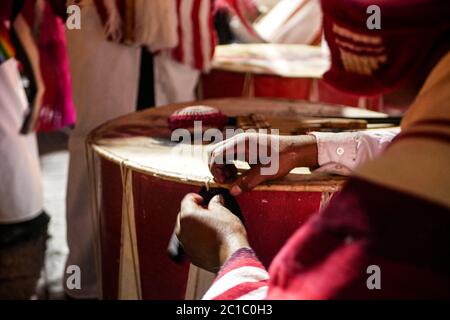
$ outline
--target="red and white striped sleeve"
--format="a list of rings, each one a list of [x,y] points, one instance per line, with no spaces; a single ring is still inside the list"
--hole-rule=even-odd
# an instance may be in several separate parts
[[[210,69],[216,43],[216,38],[214,26],[212,0],[177,0],[178,28],[179,44],[172,52],[174,59],[183,64],[188,65],[195,69],[202,70],[206,70]]]
[[[204,296],[202,300],[262,300],[266,298],[268,289],[269,274],[252,250],[248,248],[243,248],[234,253],[223,266],[213,284]]]

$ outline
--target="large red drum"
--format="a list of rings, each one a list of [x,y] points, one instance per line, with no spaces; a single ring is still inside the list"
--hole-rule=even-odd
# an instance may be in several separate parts
[[[198,192],[202,186],[219,187],[214,182],[207,166],[205,146],[172,142],[167,120],[172,113],[187,104],[166,106],[129,115],[105,124],[94,131],[89,138],[92,154],[91,169],[95,169],[94,161],[100,163],[93,177],[98,177],[96,204],[94,222],[98,236],[99,275],[101,279],[101,294],[104,299],[191,299],[201,296],[206,281],[202,272],[185,263],[180,266],[169,259],[167,253],[168,242],[172,234],[181,199],[189,192]],[[273,258],[286,241],[312,214],[316,213],[343,184],[345,178],[315,173],[311,174],[307,169],[299,168],[283,179],[262,185],[255,190],[236,198],[242,211],[251,244],[264,264],[269,266]],[[385,115],[360,109],[304,102],[283,102],[272,100],[224,99],[198,102],[198,104],[216,107],[228,116],[244,116],[250,113],[273,117],[323,116],[328,117],[379,117]]]
[[[233,44],[217,46],[211,72],[203,75],[200,90],[203,98],[208,99],[232,97],[255,97],[297,99],[359,107],[379,111],[383,110],[383,98],[379,96],[370,98],[351,95],[339,92],[328,85],[321,79],[330,66],[330,56],[321,48],[316,46],[302,45],[270,44]]]

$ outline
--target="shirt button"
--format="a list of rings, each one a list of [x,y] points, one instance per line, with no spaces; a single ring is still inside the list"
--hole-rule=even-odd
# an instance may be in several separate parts
[[[342,147],[338,147],[336,151],[337,155],[342,156],[345,152],[343,148]]]

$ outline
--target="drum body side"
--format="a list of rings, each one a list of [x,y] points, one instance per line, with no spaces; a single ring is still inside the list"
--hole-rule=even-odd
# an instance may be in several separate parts
[[[266,191],[254,191],[241,195],[238,199],[244,218],[250,244],[265,267],[268,268],[275,257],[287,241],[311,216],[319,212],[322,200],[322,193],[318,192],[288,192]]]
[[[122,207],[123,191],[120,168],[119,166],[107,160],[101,159],[101,194],[99,230],[100,242],[100,251],[102,279],[102,298],[106,300],[114,300],[118,299],[121,238],[122,214]]]
[[[167,248],[174,229],[181,202],[185,195],[192,192],[198,192],[199,187],[167,181],[139,173],[133,172],[133,187],[137,238],[139,254],[142,294],[143,300],[183,300],[185,296],[189,270],[189,263],[177,264],[168,258]]]
[[[201,98],[207,99],[237,97],[251,97],[272,98],[289,99],[308,100],[310,95],[312,80],[307,78],[289,78],[271,75],[231,72],[219,70],[213,70],[211,73],[203,75],[201,85],[203,97]]]
[[[363,107],[370,110],[377,111],[382,111],[383,107],[383,100],[382,96],[368,97],[362,97],[341,92],[333,88],[321,79],[284,77],[280,76],[234,72],[222,70],[213,70],[208,74],[202,75],[201,87],[202,99],[232,98],[247,98],[251,97],[262,98],[268,98],[315,101],[357,107]]]
[[[199,191],[199,187],[177,182],[170,181],[133,171],[133,194],[142,298],[147,300],[184,299],[188,280],[189,266],[187,262],[179,265],[170,260],[167,254],[167,246],[175,224],[181,201],[187,193]],[[237,197],[241,209],[251,245],[265,266],[269,267],[272,260],[293,233],[307,221],[309,217],[318,212],[322,198],[322,192],[294,192],[254,191]],[[102,173],[102,205],[100,225],[103,293],[103,299],[118,299],[121,250],[123,187],[120,166],[104,159],[101,163]]]

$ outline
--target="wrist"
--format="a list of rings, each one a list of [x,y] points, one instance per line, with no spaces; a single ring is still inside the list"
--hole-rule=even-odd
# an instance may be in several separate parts
[[[242,235],[238,236],[230,236],[226,239],[222,245],[221,245],[219,254],[220,266],[224,266],[222,265],[236,252],[241,249],[246,248],[250,248],[250,246],[247,239],[245,235]]]
[[[299,136],[293,136],[290,140],[289,151],[292,152],[293,156],[295,159],[296,167],[304,167],[315,168],[319,166],[318,161],[318,151],[317,140],[315,136],[311,135],[303,135]]]

